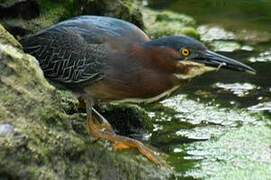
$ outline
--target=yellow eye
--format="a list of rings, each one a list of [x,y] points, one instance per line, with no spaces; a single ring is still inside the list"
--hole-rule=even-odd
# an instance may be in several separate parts
[[[186,48],[182,48],[184,49],[180,49],[182,50],[180,51],[182,56],[186,57],[190,55],[190,50]]]

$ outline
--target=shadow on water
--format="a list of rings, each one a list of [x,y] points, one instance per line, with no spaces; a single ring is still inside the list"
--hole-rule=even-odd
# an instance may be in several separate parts
[[[191,179],[203,178],[224,179],[267,179],[271,177],[271,78],[271,38],[270,34],[271,24],[271,2],[267,0],[258,1],[232,0],[208,0],[204,1],[192,0],[178,1],[154,0],[149,2],[149,6],[156,9],[164,9],[187,14],[195,18],[200,25],[209,25],[222,27],[231,32],[236,33],[240,31],[248,32],[248,37],[250,31],[256,32],[256,41],[244,38],[239,38],[229,40],[251,48],[242,48],[220,53],[243,62],[257,70],[257,74],[253,75],[224,70],[204,75],[193,80],[172,97],[161,101],[159,105],[147,106],[146,109],[153,121],[153,130],[149,141],[164,152],[169,154],[168,162],[175,167],[180,179],[186,178]],[[257,37],[267,32],[266,40],[258,41]],[[207,42],[208,46],[214,42]],[[161,106],[165,109],[161,112]]]

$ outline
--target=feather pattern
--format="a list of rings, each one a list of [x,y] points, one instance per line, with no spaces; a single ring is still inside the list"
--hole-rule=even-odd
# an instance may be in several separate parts
[[[37,58],[43,71],[45,76],[50,80],[63,85],[74,86],[75,88],[77,84],[86,83],[90,85],[99,80],[103,79],[105,70],[106,61],[112,61],[111,53],[117,51],[112,49],[113,48],[118,49],[117,52],[122,53],[129,43],[140,43],[149,40],[146,34],[134,25],[124,21],[109,17],[87,16],[80,16],[57,24],[47,29],[41,31],[33,35],[26,37],[21,40],[25,52],[29,53]]]
[[[102,71],[104,67],[104,62],[106,58],[106,51],[105,44],[101,43],[96,40],[92,38],[90,43],[89,41],[91,37],[89,39],[85,39],[88,37],[85,31],[80,31],[80,29],[76,27],[68,26],[58,26],[45,31],[40,33],[29,37],[21,41],[23,45],[24,51],[34,56],[38,59],[41,68],[48,79],[58,82],[62,84],[75,84],[82,83],[88,81],[94,82],[104,77]]]

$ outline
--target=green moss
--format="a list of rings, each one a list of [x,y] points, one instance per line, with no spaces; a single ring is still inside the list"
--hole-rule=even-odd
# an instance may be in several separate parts
[[[58,22],[71,16],[71,15],[66,6],[67,6],[67,4],[58,2],[56,1],[44,0],[39,2],[41,9],[41,13],[39,17],[32,19],[28,21],[23,21],[27,23],[27,27],[33,32],[35,32],[46,27],[48,27]]]
[[[170,22],[175,21],[176,21],[185,25],[194,26],[196,25],[194,24],[196,24],[194,19],[193,18],[186,15],[180,14],[174,12],[168,11],[163,11],[161,12],[157,12],[156,20],[157,22],[166,21]]]
[[[162,36],[177,35],[187,35],[198,39],[199,38],[199,34],[197,30],[195,28],[195,24],[196,24],[194,19],[188,16],[168,11],[161,11],[161,12],[148,9],[144,9],[143,12],[143,18],[146,25],[146,29],[145,29],[147,33],[148,34],[154,38],[158,38]]]

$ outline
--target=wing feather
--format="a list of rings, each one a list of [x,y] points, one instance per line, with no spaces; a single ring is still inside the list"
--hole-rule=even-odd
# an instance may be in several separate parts
[[[87,81],[94,82],[101,79],[103,76],[102,70],[104,66],[104,59],[106,58],[105,45],[99,39],[99,41],[92,37],[88,37],[87,31],[83,29],[81,32],[77,27],[67,26],[57,26],[50,29],[43,31],[42,32],[24,39],[21,42],[24,48],[24,51],[36,57],[37,58],[44,73],[47,78],[53,81],[63,84],[73,84],[83,83]]]

